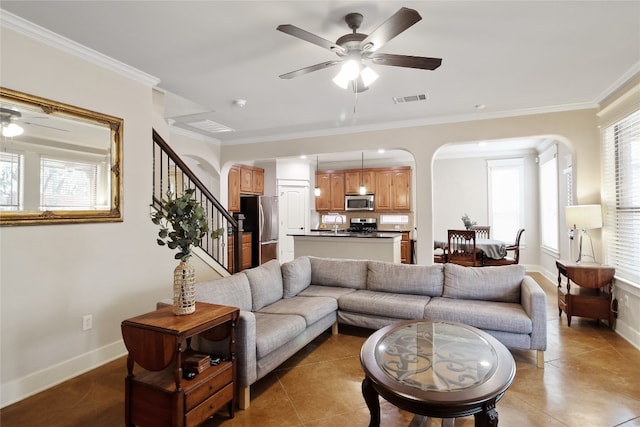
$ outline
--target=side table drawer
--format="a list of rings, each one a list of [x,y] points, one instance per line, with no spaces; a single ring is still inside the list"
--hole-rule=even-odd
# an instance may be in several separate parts
[[[221,390],[210,397],[186,414],[186,426],[197,426],[211,416],[221,409],[224,405],[233,400],[234,390],[233,384],[231,383],[226,386]]]
[[[185,396],[185,408],[187,412],[211,396],[226,385],[233,381],[233,369],[232,362],[223,362],[217,367],[208,368],[200,375],[207,375],[210,369],[214,369],[218,371],[213,378],[211,378],[204,383],[195,387],[193,390],[187,392]]]

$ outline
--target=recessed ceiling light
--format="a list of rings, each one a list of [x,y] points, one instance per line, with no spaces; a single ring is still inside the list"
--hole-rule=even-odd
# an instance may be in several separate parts
[[[305,159],[308,157],[306,155],[302,155],[301,154],[300,159]]]
[[[480,110],[485,108],[486,106],[483,104],[476,104],[475,106],[475,110],[476,109]]]
[[[381,154],[382,154],[386,151],[383,149],[378,149],[378,153]]]

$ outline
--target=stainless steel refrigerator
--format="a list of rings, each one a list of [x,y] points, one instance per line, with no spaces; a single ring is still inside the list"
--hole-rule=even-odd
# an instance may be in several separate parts
[[[244,230],[252,233],[252,260],[251,265],[254,267],[263,264],[272,259],[277,259],[278,255],[278,240],[279,232],[278,209],[278,200],[277,196],[243,196],[241,199],[241,212],[245,215],[244,226]]]

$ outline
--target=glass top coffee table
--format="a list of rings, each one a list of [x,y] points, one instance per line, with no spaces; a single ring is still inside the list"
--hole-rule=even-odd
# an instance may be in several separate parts
[[[498,426],[498,414],[495,407],[513,381],[516,370],[514,359],[509,351],[493,337],[479,329],[458,323],[421,321],[410,320],[384,327],[369,337],[361,349],[361,362],[365,375],[362,385],[363,395],[371,414],[370,427],[380,426],[380,412],[379,395],[395,406],[417,415],[412,425],[426,422],[426,417],[436,417],[451,420],[443,421],[452,425],[453,418],[474,415],[476,427]]]

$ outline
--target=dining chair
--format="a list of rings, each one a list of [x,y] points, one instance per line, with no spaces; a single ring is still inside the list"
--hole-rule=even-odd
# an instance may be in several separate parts
[[[509,252],[513,252],[513,256],[506,256],[501,259],[484,258],[484,266],[494,266],[515,264],[519,264],[519,257],[520,241],[521,237],[525,230],[526,229],[519,229],[516,235],[515,243],[511,245],[506,246],[507,255]]]
[[[476,231],[472,230],[456,230],[448,229],[448,245],[446,252],[447,262],[449,262],[465,266],[481,266],[480,254],[476,247]]]
[[[475,230],[476,232],[476,238],[479,239],[490,239],[490,226],[483,226],[475,225],[470,227],[471,230]]]

